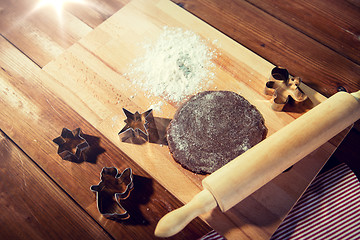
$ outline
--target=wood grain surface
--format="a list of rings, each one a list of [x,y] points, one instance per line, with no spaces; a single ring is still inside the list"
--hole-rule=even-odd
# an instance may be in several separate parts
[[[111,239],[111,237],[75,202],[55,183],[27,156],[6,136],[0,131],[0,167],[1,171],[0,178],[0,207],[1,211],[0,218],[0,235],[2,239],[84,239]]]
[[[359,0],[333,1],[286,1],[226,0],[221,3],[213,0],[208,1],[198,0],[200,1],[172,0],[201,19],[274,64],[286,67],[293,75],[301,77],[304,82],[323,95],[328,97],[337,92],[339,87],[343,87],[349,92],[354,92],[360,89],[360,77],[358,57],[360,50],[359,32],[360,4]],[[360,123],[359,120],[351,131],[351,135],[355,137],[341,145],[340,151],[345,154],[337,154],[336,158],[331,159],[334,163],[338,161],[349,163],[356,175],[360,178],[360,165],[358,148],[354,147],[355,142],[360,141]],[[349,159],[344,156],[356,156]]]
[[[31,61],[6,41],[1,38],[0,43],[1,68],[0,77],[0,85],[2,90],[0,94],[0,104],[2,111],[0,118],[0,126],[18,145],[26,153],[83,209],[114,238],[121,239],[154,239],[153,233],[157,222],[167,212],[181,206],[181,202],[175,198],[165,189],[118,148],[108,140],[90,124],[51,92],[42,85],[43,81],[51,82],[50,77]],[[111,167],[116,166],[121,171],[128,167],[132,168],[135,176],[134,181],[135,188],[128,199],[121,204],[128,209],[132,219],[124,223],[108,220],[101,215],[97,209],[95,195],[90,189],[90,185],[96,185],[100,180],[100,173],[103,167]],[[92,149],[86,161],[77,163],[61,159],[57,152],[57,145],[51,141],[60,135],[63,127],[74,129],[80,127]],[[192,227],[174,238],[181,239],[195,239],[207,233],[210,229],[204,222],[197,220]],[[46,201],[46,196],[40,201]]]
[[[172,3],[165,1],[132,1],[79,41],[54,60],[43,67],[44,71],[54,77],[41,83],[50,89],[65,102],[74,109],[128,155],[181,201],[187,202],[197,193],[201,190],[201,181],[203,176],[197,175],[183,169],[171,159],[167,147],[163,145],[153,144],[136,145],[120,142],[116,133],[124,126],[121,108],[125,108],[133,112],[137,111],[142,112],[146,111],[154,100],[165,101],[165,105],[160,112],[154,112],[155,117],[159,119],[170,119],[179,105],[162,99],[147,98],[145,93],[133,87],[127,78],[123,74],[127,72],[129,64],[137,57],[144,54],[144,50],[139,46],[150,39],[155,40],[160,33],[163,26],[181,27],[185,29],[191,29],[210,42],[218,40],[217,50],[219,54],[215,61],[216,66],[214,84],[208,89],[229,90],[237,92],[244,96],[260,110],[264,116],[270,135],[288,123],[302,113],[275,113],[271,108],[269,98],[263,93],[263,89],[273,65],[254,54]],[[291,204],[273,207],[270,211],[267,207],[268,201],[250,198],[248,204],[262,208],[263,214],[267,214],[267,218],[270,226],[258,228],[260,219],[251,219],[247,216],[229,213],[223,215],[217,210],[202,217],[213,227],[230,238],[238,235],[263,238],[271,233],[281,221],[285,212],[284,207],[290,210]],[[294,195],[289,194],[284,186],[278,186],[281,191],[276,191],[279,198],[293,199],[293,204],[315,175],[327,158],[318,157],[327,152],[327,156],[336,148],[330,144],[325,146],[315,154],[318,162],[317,169],[310,178],[297,179],[299,191]],[[295,168],[284,178],[289,179],[298,176],[307,176],[300,169]],[[320,102],[323,97],[309,89],[310,97]],[[274,194],[274,191],[265,188],[260,191],[260,195]],[[228,228],[217,227],[219,221],[227,222]],[[249,229],[244,228],[242,222],[246,219],[250,224]],[[229,227],[233,224],[242,228]],[[243,209],[243,203],[239,208]]]
[[[359,22],[360,14],[359,7],[346,0],[341,3],[334,1],[327,2],[300,1],[285,3],[281,1],[238,1],[226,0],[222,1],[210,0],[200,0],[195,3],[188,0],[176,0],[174,1],[215,28],[220,30],[230,37],[274,64],[289,69],[291,74],[301,77],[303,81],[322,94],[328,97],[336,93],[339,86],[344,86],[350,93],[360,89],[360,68],[358,64],[360,47],[359,34]],[[342,51],[342,56],[335,51]],[[320,23],[320,27],[315,25]]]
[[[166,147],[156,144],[137,146],[120,142],[117,133],[123,125],[122,107],[127,107],[131,110],[147,110],[149,102],[139,94],[135,99],[129,97],[133,90],[119,83],[129,61],[142,53],[138,48],[133,52],[121,52],[117,41],[122,40],[111,27],[123,23],[121,31],[129,33],[138,44],[149,35],[141,33],[149,29],[154,39],[159,32],[159,27],[167,24],[195,29],[204,37],[221,37],[220,41],[231,42],[226,48],[217,47],[223,53],[215,62],[223,68],[216,72],[219,76],[216,81],[218,89],[227,88],[234,78],[240,80],[230,86],[246,96],[261,109],[270,125],[270,134],[301,114],[301,112],[273,113],[268,110],[269,98],[257,92],[268,77],[268,71],[275,65],[285,66],[293,74],[300,77],[312,88],[307,88],[312,94],[317,92],[330,97],[341,85],[351,92],[360,89],[359,50],[359,3],[355,0],[350,0],[339,3],[335,1],[302,1],[292,2],[244,0],[204,1],[173,1],[185,9],[181,11],[180,7],[167,1],[156,1],[156,8],[148,1],[122,0],[94,1],[90,4],[67,3],[60,15],[50,6],[33,11],[38,0],[5,0],[0,2],[0,129],[5,132],[7,137],[1,136],[1,156],[8,156],[9,151],[19,153],[19,157],[10,153],[12,164],[25,164],[29,167],[27,180],[36,184],[45,184],[46,191],[60,196],[61,203],[48,194],[36,201],[32,200],[21,216],[2,208],[4,221],[25,222],[24,228],[9,228],[6,236],[17,234],[42,239],[53,236],[59,227],[80,228],[86,229],[85,235],[109,237],[117,239],[154,239],[153,231],[157,222],[165,213],[182,205],[201,189],[200,181],[203,177],[185,171],[171,160]],[[268,239],[346,134],[348,129],[305,158],[290,171],[281,175],[223,215],[218,209],[201,217],[213,228],[230,239]],[[96,208],[95,195],[89,189],[90,185],[99,183],[100,172],[103,166],[115,166],[121,169],[131,166],[134,170],[139,188],[134,193],[135,202],[123,203],[132,209],[134,218],[129,224],[117,223],[103,218]],[[93,149],[89,161],[76,163],[63,160],[56,154],[57,146],[51,140],[59,136],[63,127],[74,129],[80,126]],[[195,239],[211,230],[205,223],[198,219],[174,239]],[[62,210],[67,220],[56,218],[57,209],[49,209],[46,213],[56,219],[54,227],[46,223],[48,219],[41,213],[36,213],[30,209],[31,204],[37,208],[49,205],[46,199]],[[156,115],[157,125],[164,129],[178,106],[169,102],[161,114]],[[31,191],[28,184],[17,190],[3,191],[1,200],[9,202],[8,192],[22,197]],[[22,176],[24,171],[5,162],[0,166],[3,173],[8,166],[12,176]],[[352,138],[344,142],[351,151],[358,138]],[[11,186],[23,183],[17,178],[7,181]],[[46,235],[40,227],[56,228]],[[214,27],[217,31],[190,15],[195,15]],[[313,102],[320,102],[323,97],[316,93]],[[255,101],[256,97],[266,100],[263,105]],[[140,29],[141,34],[134,36],[132,31]],[[347,149],[343,155],[355,157]],[[72,211],[78,211],[81,218],[73,215]],[[1,184],[4,190],[11,189],[8,185]],[[13,178],[2,173],[0,177]],[[233,41],[224,36],[220,32],[229,36]],[[262,57],[254,55],[249,49]],[[145,24],[138,27],[135,23]]]
[[[285,5],[283,1],[270,1],[248,0],[248,2],[252,4],[277,19],[288,24],[293,28],[299,31],[310,38],[322,43],[330,49],[356,63],[356,64],[360,64],[360,58],[359,54],[360,48],[359,36],[360,22],[358,20],[360,16],[359,5],[357,5],[351,1],[341,1],[332,0],[324,2],[320,1],[308,1],[304,0],[293,2],[287,2]]]

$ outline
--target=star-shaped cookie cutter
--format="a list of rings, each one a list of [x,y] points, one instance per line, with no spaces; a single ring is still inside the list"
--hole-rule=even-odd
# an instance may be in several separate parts
[[[87,141],[82,137],[80,128],[77,128],[72,131],[66,128],[63,128],[60,136],[54,139],[52,141],[58,145],[58,152],[57,150],[58,155],[60,155],[62,159],[67,160],[71,160],[75,159],[79,160],[81,156],[84,151],[89,149],[89,145]]]
[[[131,190],[134,188],[132,168],[127,168],[120,174],[118,173],[118,169],[114,167],[104,167],[101,172],[101,180],[98,185],[93,185],[89,188],[93,191],[96,192],[97,206],[100,213],[105,217],[109,219],[116,220],[127,220],[130,216],[128,211],[121,206],[120,201],[125,199],[129,197]]]
[[[288,102],[290,97],[296,102],[304,102],[307,98],[306,94],[298,87],[301,83],[301,79],[299,77],[295,77],[291,76],[285,68],[280,67],[276,67],[272,69],[272,71],[269,80],[266,84],[265,89],[265,94],[273,96],[272,105],[273,110],[278,111],[282,111],[284,107]]]
[[[150,140],[149,139],[148,126],[149,123],[148,118],[152,116],[152,109],[146,111],[146,112],[140,114],[137,110],[135,113],[132,113],[124,108],[123,107],[123,111],[127,118],[123,121],[127,124],[124,127],[118,134],[121,137],[122,141],[126,141],[130,138],[141,138],[146,141]]]

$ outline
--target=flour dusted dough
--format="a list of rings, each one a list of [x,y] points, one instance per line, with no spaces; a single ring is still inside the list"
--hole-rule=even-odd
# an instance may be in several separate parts
[[[243,97],[233,92],[227,91],[206,91],[193,96],[178,109],[167,130],[167,135],[168,145],[174,159],[185,168],[197,173],[211,173],[235,158],[265,138],[267,130],[264,124],[264,120],[260,112]]]

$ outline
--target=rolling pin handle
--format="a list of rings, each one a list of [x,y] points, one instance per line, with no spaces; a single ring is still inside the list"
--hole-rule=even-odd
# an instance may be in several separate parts
[[[160,237],[169,237],[174,235],[179,232],[189,223],[194,219],[200,215],[205,213],[211,210],[217,206],[216,201],[210,192],[206,188],[196,195],[195,195],[193,199],[185,205],[167,214],[159,221],[155,230],[155,236]]]
[[[360,102],[360,89],[359,91],[351,93],[351,94],[356,100]]]

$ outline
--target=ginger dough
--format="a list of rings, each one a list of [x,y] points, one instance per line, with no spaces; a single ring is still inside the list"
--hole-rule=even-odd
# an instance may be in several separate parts
[[[197,94],[184,103],[176,112],[167,130],[167,138],[169,149],[175,161],[179,163],[185,168],[194,172],[203,174],[212,173],[250,148],[265,138],[267,130],[264,124],[264,119],[260,112],[243,97],[233,92],[227,91],[206,91]]]

